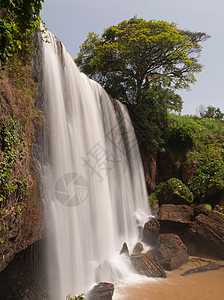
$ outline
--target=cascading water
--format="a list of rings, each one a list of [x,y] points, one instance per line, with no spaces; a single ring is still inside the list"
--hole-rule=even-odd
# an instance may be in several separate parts
[[[63,300],[68,294],[85,292],[97,281],[115,281],[126,276],[131,270],[127,258],[118,254],[124,241],[131,247],[138,239],[138,226],[141,226],[150,212],[148,206],[142,164],[133,128],[125,107],[119,102],[113,103],[102,87],[79,72],[74,62],[63,46],[55,38],[52,34],[47,33],[47,42],[43,42],[43,90],[47,119],[47,134],[49,141],[45,141],[45,149],[47,144],[48,162],[43,163],[40,168],[41,178],[44,188],[44,195],[48,208],[48,231],[47,235],[48,253],[48,268],[50,272],[50,289],[52,293],[52,299]]]

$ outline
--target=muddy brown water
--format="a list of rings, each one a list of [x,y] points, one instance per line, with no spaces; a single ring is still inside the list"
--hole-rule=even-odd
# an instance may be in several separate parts
[[[187,276],[181,276],[179,275],[190,269],[199,267],[212,261],[202,260],[198,258],[191,257],[189,263],[176,270],[167,273],[167,279],[159,279],[140,284],[136,284],[118,285],[115,289],[115,300],[214,300],[224,300],[224,267],[218,270],[192,274]],[[224,265],[224,262],[216,261],[214,263]]]

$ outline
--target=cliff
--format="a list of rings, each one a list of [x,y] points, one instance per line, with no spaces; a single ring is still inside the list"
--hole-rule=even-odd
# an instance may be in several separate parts
[[[4,269],[17,253],[41,238],[41,233],[43,226],[43,208],[40,200],[40,196],[37,170],[35,169],[34,156],[33,155],[36,143],[35,136],[37,129],[43,122],[43,118],[41,112],[35,107],[35,103],[37,95],[37,85],[32,78],[33,74],[33,67],[31,59],[25,61],[15,56],[4,70],[1,70],[0,89],[1,96],[0,109],[0,271]]]

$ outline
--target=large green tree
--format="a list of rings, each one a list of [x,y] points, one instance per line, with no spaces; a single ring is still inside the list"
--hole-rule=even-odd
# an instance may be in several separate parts
[[[75,61],[81,70],[93,79],[99,82],[111,96],[124,102],[127,103],[136,133],[139,141],[141,141],[153,151],[158,150],[163,143],[163,138],[165,134],[168,120],[168,110],[174,110],[180,112],[182,108],[182,100],[180,96],[176,94],[176,90],[181,89],[186,89],[196,81],[194,75],[202,70],[202,66],[198,60],[202,48],[200,44],[210,38],[206,33],[186,31],[180,29],[173,23],[152,20],[147,21],[133,17],[131,20],[121,22],[116,26],[112,26],[104,30],[103,34],[100,36],[92,32],[88,34],[87,38],[80,47],[80,51]]]
[[[121,22],[116,26],[112,26],[104,30],[103,34],[100,36],[92,32],[88,34],[87,38],[81,46],[77,59],[75,61],[82,71],[97,81],[114,97],[127,102],[139,102],[146,90],[154,86],[158,86],[161,88],[168,88],[173,91],[183,88],[189,88],[190,84],[195,83],[195,78],[194,74],[201,71],[202,67],[198,60],[199,55],[201,51],[201,43],[210,37],[205,33],[186,31],[178,29],[174,23],[170,23],[163,21],[146,21],[142,19],[133,18],[129,20]],[[179,111],[181,107],[180,98],[175,98],[176,105],[171,104],[171,107]],[[171,103],[175,97],[173,93],[171,99]]]

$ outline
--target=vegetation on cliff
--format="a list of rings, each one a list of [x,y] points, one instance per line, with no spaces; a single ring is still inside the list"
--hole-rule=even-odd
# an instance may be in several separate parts
[[[13,57],[17,53],[21,57],[25,57],[30,56],[33,48],[32,45],[32,33],[39,28],[40,18],[40,11],[42,7],[41,3],[45,0],[35,0],[31,1],[25,0],[1,0],[0,9],[0,68],[7,64],[8,60]]]
[[[41,112],[35,107],[35,103],[37,96],[37,83],[34,82],[33,75],[33,67],[32,62],[34,45],[33,44],[33,31],[39,29],[39,14],[42,0],[28,1],[12,1],[2,0],[0,6],[0,118],[0,258],[5,257],[4,261],[0,259],[0,270],[6,266],[15,253],[21,250],[29,245],[28,240],[33,238],[32,231],[37,224],[36,219],[40,217],[41,212],[33,208],[38,206],[37,200],[38,194],[38,182],[33,160],[33,142],[35,135],[35,126],[43,122],[43,118]],[[23,234],[27,236],[27,241],[23,240]],[[29,220],[25,218],[27,214],[30,216]],[[26,228],[22,225],[26,222]]]
[[[223,120],[202,118],[195,116],[178,116],[170,113],[169,118],[169,123],[165,138],[165,149],[171,153],[172,153],[174,163],[178,164],[180,171],[182,168],[182,171],[179,179],[182,179],[187,188],[194,194],[194,204],[208,202],[214,206],[222,199],[224,188],[224,151],[223,147],[224,143],[224,124]],[[149,197],[153,202],[157,197],[158,201],[160,197],[163,193],[163,197],[168,197],[171,192],[165,195],[166,191],[164,187],[164,183],[158,184],[158,186],[154,194]],[[173,179],[177,184],[172,184],[172,194],[178,192],[179,184]],[[183,176],[183,169],[191,175],[189,176]]]

